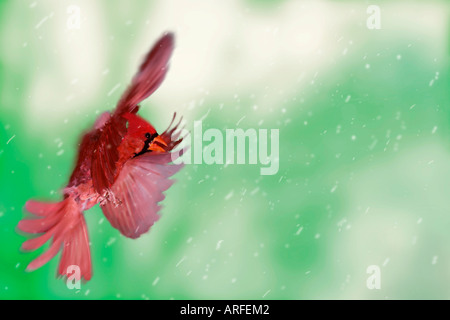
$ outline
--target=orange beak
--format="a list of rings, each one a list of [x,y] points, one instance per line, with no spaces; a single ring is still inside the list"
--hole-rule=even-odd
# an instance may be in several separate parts
[[[153,151],[162,152],[166,152],[165,147],[167,147],[167,145],[165,141],[160,137],[162,136],[158,136],[154,138],[152,142],[149,146],[148,150]]]

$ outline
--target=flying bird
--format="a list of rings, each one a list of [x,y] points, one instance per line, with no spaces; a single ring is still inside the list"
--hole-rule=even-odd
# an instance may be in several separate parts
[[[90,247],[86,223],[83,213],[98,203],[110,224],[125,236],[131,238],[137,238],[148,231],[158,218],[159,204],[166,196],[162,193],[171,186],[174,180],[168,179],[182,168],[182,164],[172,164],[183,152],[173,150],[182,140],[179,127],[181,119],[175,124],[175,114],[168,128],[161,134],[147,121],[138,115],[139,103],[151,95],[161,84],[166,74],[170,57],[174,47],[174,37],[172,33],[166,33],[156,43],[147,55],[129,86],[122,96],[113,112],[105,112],[99,116],[90,130],[83,135],[80,141],[76,163],[67,185],[63,190],[63,201],[54,203],[31,200],[26,202],[25,209],[36,217],[21,220],[17,226],[22,232],[40,235],[23,242],[22,250],[36,250],[51,239],[50,247],[28,265],[27,272],[41,267],[62,250],[59,266],[57,272],[59,276],[68,276],[68,266],[79,266],[80,278],[90,281],[92,274]]]

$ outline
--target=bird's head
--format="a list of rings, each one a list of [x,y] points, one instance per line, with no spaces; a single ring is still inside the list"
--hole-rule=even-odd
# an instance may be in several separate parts
[[[148,122],[146,120],[135,114],[129,113],[124,113],[123,117],[128,120],[127,134],[127,138],[130,142],[133,141],[140,144],[138,152],[135,152],[136,156],[144,153],[152,151],[157,152],[165,152],[166,150],[167,144],[158,134],[154,127]]]

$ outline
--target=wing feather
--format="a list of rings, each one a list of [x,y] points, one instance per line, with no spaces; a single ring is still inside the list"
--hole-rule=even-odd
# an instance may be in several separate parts
[[[95,190],[101,195],[112,185],[116,176],[116,164],[119,158],[119,152],[118,148],[122,140],[126,133],[126,119],[113,115],[98,132],[98,139],[92,155],[91,173]]]
[[[182,168],[183,164],[171,164],[174,156],[170,153],[162,153],[158,154],[146,153],[127,162],[122,169],[117,179],[111,188],[111,192],[114,196],[115,201],[106,201],[101,204],[103,212],[113,227],[117,229],[124,235],[130,238],[136,238],[150,229],[150,228],[159,218],[158,212],[161,207],[157,204],[165,198],[163,193],[173,184],[173,180],[168,179]]]
[[[166,33],[160,38],[149,53],[148,53],[140,67],[138,72],[134,77],[131,84],[121,98],[117,106],[116,114],[122,114],[128,112],[132,113],[136,111],[138,104],[152,94],[160,85],[164,79],[168,69],[168,63],[174,47],[174,37],[172,33]]]
[[[138,104],[152,94],[159,86],[164,78],[168,68],[168,64],[174,45],[174,37],[172,33],[166,33],[156,43],[147,55],[137,73],[134,77],[131,84],[120,99],[115,111],[109,118],[103,117],[98,122],[102,124],[95,135],[96,143],[92,155],[91,174],[95,190],[102,196],[107,191],[114,182],[118,174],[116,166],[119,158],[119,152],[118,147],[126,133],[126,121],[122,116],[126,112],[135,113],[138,111]]]

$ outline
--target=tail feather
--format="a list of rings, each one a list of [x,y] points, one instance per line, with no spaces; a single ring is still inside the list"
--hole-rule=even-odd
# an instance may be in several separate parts
[[[45,264],[50,260],[62,249],[62,253],[58,271],[59,275],[67,277],[68,267],[72,265],[78,266],[80,270],[80,277],[89,280],[92,275],[91,261],[88,234],[84,217],[76,201],[72,197],[67,197],[63,201],[56,203],[48,203],[35,201],[31,200],[27,202],[25,208],[30,212],[37,216],[42,217],[37,219],[25,219],[19,222],[18,228],[23,231],[29,233],[44,233],[41,235],[23,242],[22,249],[27,250],[36,250],[49,240],[53,239],[50,248],[34,260],[28,265],[27,270],[31,271],[39,268]]]
[[[56,242],[53,242],[49,249],[42,254],[31,262],[27,267],[26,271],[32,271],[37,269],[41,267],[54,257],[59,251],[60,249],[60,243]]]
[[[28,251],[35,250],[38,248],[39,248],[44,244],[51,238],[52,234],[53,233],[47,232],[40,236],[27,240],[23,243],[21,248],[24,250]]]
[[[18,224],[19,229],[25,232],[34,234],[39,233],[43,233],[49,230],[55,226],[60,220],[60,216],[54,214],[50,215],[45,218],[41,219],[25,219],[19,222],[19,226]]]
[[[30,201],[27,201],[25,206],[26,210],[33,214],[37,216],[46,216],[55,212],[59,210],[63,202],[52,203],[42,202],[32,200],[28,200]]]
[[[74,265],[79,266],[81,273],[81,277],[84,277],[85,280],[90,280],[92,275],[91,260],[89,241],[85,220],[83,215],[80,215],[77,227],[73,231],[72,236],[68,239],[64,241],[62,254],[58,270],[59,275],[66,275],[69,266]]]

